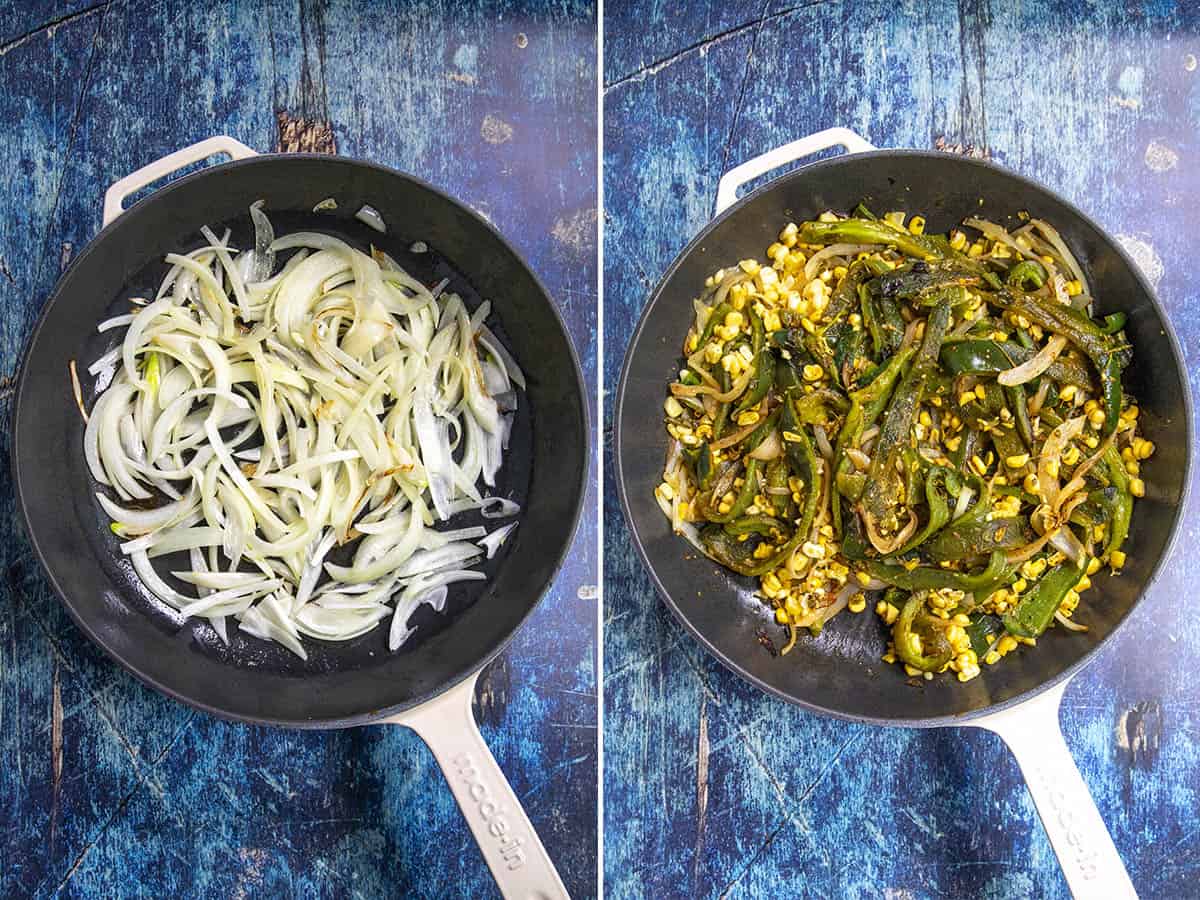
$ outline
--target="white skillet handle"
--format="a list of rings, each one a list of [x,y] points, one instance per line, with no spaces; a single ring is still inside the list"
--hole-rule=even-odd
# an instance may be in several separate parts
[[[1012,751],[1025,778],[1036,807],[1075,900],[1120,900],[1138,897],[1120,856],[1063,738],[1059,722],[1059,708],[1067,684],[1062,683],[1015,707],[970,722],[1000,735]]]
[[[472,711],[472,701],[479,672],[432,700],[386,721],[411,727],[428,745],[440,767],[502,894],[509,900],[566,900],[569,896],[554,866],[514,793],[479,732]]]
[[[103,214],[103,225],[107,225],[124,211],[123,202],[128,196],[190,164],[201,161],[213,155],[226,154],[235,160],[255,156],[256,152],[233,138],[221,135],[212,137],[176,151],[141,168],[114,183],[105,194]]]
[[[851,130],[843,127],[833,127],[786,144],[740,164],[723,175],[719,182],[715,213],[720,214],[737,200],[737,190],[745,184],[775,169],[802,158],[841,145],[850,153],[864,152],[876,149],[873,145]]]

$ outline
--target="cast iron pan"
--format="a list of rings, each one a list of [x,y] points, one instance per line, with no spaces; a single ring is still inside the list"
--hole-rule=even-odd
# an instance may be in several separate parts
[[[1057,711],[1066,683],[1124,621],[1168,555],[1189,484],[1191,403],[1177,342],[1149,286],[1123,251],[1079,210],[1036,183],[979,160],[918,151],[854,152],[874,148],[846,129],[829,129],[748,161],[723,177],[717,205],[731,203],[737,186],[788,161],[842,144],[853,153],[813,164],[776,179],[725,210],[674,261],[647,304],[629,347],[618,389],[615,415],[617,483],[636,546],[670,612],[722,663],[763,690],[820,714],[885,725],[930,726],[970,724],[998,732],[1014,753],[1072,893],[1078,898],[1137,897],[1124,865],[1061,735]],[[661,405],[679,364],[680,346],[693,315],[692,304],[707,275],[742,258],[759,258],[786,222],[813,218],[826,210],[850,210],[860,201],[877,210],[901,209],[925,214],[930,233],[945,231],[972,213],[1005,224],[1024,211],[1053,223],[1085,269],[1101,314],[1124,309],[1136,357],[1124,381],[1140,402],[1143,433],[1160,448],[1142,470],[1148,495],[1136,505],[1122,576],[1098,578],[1086,601],[1087,633],[1052,629],[1037,645],[965,684],[948,677],[912,683],[898,667],[881,663],[886,633],[875,615],[840,615],[815,638],[802,636],[786,658],[768,653],[759,636],[782,633],[767,608],[751,595],[756,584],[717,566],[673,533],[653,497],[667,450]]]
[[[586,410],[578,361],[552,299],[510,245],[482,218],[420,180],[377,165],[325,155],[258,156],[231,138],[217,137],[174,153],[113,185],[105,201],[106,226],[69,268],[42,311],[21,368],[14,415],[13,464],[18,498],[36,553],[70,613],[86,634],[124,667],[155,689],[218,716],[250,722],[306,728],[342,727],[384,720],[414,728],[431,748],[499,886],[508,896],[564,898],[567,890],[478,731],[470,707],[479,670],[499,653],[537,605],[564,558],[580,517],[588,454]],[[524,369],[527,380],[496,492],[521,503],[520,525],[495,559],[485,565],[488,581],[454,585],[442,614],[423,607],[413,618],[417,632],[398,653],[387,652],[385,626],[343,644],[305,640],[310,657],[304,662],[281,647],[232,632],[227,648],[205,623],[180,623],[142,588],[109,531],[81,452],[82,426],[67,378],[67,361],[78,360],[81,373],[117,338],[95,334],[96,322],[127,309],[130,296],[152,295],[166,271],[165,253],[200,246],[199,227],[230,228],[237,247],[253,242],[247,207],[261,198],[279,233],[304,229],[330,233],[364,250],[374,243],[430,287],[445,277],[472,309],[485,297],[494,303],[489,322]],[[220,151],[236,160],[178,180],[121,213],[123,195]],[[382,235],[354,218],[364,203],[376,208],[390,228]],[[332,196],[339,206],[332,212],[313,213],[313,207]],[[97,394],[93,378],[82,378],[88,408]],[[478,523],[465,514],[455,519],[463,525]],[[417,241],[428,245],[428,252],[411,251]]]
[[[554,303],[512,247],[482,218],[420,180],[378,165],[331,156],[279,154],[234,161],[182,178],[142,200],[103,230],[72,263],[42,311],[23,363],[16,395],[13,457],[18,500],[39,558],[77,624],[114,659],[154,688],[216,715],[245,721],[306,728],[360,725],[418,704],[464,678],[497,655],[536,606],[565,555],[579,517],[587,462],[586,415],[579,364]],[[347,643],[306,642],[311,656],[303,662],[280,646],[238,635],[227,650],[203,622],[178,626],[148,596],[119,552],[98,504],[82,454],[82,426],[67,377],[67,361],[77,359],[88,408],[96,394],[85,368],[122,333],[95,334],[95,323],[128,307],[127,298],[153,292],[165,273],[164,253],[201,246],[199,227],[232,228],[234,245],[245,247],[252,237],[247,208],[261,198],[279,233],[303,229],[329,233],[365,250],[373,242],[430,286],[445,276],[472,308],[486,297],[494,303],[491,321],[529,378],[497,491],[522,503],[519,526],[488,569],[489,581],[455,585],[444,615],[422,608],[418,633],[395,655],[386,650],[386,626]],[[390,228],[382,235],[353,218],[363,203],[377,208]],[[338,210],[313,214],[314,204],[336,197]],[[427,242],[429,253],[411,253],[415,241]]]
[[[616,460],[621,499],[638,549],[664,602],[676,617],[714,655],[736,673],[777,696],[817,712],[858,721],[915,726],[955,724],[1015,702],[1059,681],[1078,669],[1121,624],[1153,579],[1171,543],[1188,483],[1190,402],[1180,354],[1168,321],[1141,274],[1119,246],[1078,209],[1041,186],[985,161],[906,149],[846,155],[805,166],[758,189],[720,215],[695,238],[668,269],[645,308],[626,355],[615,410]],[[925,214],[929,233],[943,232],[972,214],[1005,224],[1021,210],[1049,221],[1059,230],[1090,278],[1100,314],[1125,309],[1136,358],[1124,381],[1140,403],[1144,435],[1159,447],[1142,469],[1148,495],[1136,504],[1127,550],[1128,564],[1120,577],[1097,579],[1086,600],[1087,634],[1053,628],[1034,651],[1020,653],[963,685],[947,676],[914,688],[899,668],[879,661],[886,643],[884,628],[874,615],[840,615],[816,639],[802,635],[787,657],[772,656],[757,639],[764,628],[779,646],[782,632],[766,606],[749,595],[756,585],[708,560],[673,532],[653,498],[667,450],[662,408],[667,386],[679,368],[681,342],[693,317],[692,302],[713,270],[746,257],[759,258],[786,222],[813,218],[825,210],[851,210],[859,201],[876,210],[902,209]]]

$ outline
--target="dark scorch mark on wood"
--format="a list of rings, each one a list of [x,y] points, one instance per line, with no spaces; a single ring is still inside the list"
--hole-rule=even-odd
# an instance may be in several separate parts
[[[303,152],[336,154],[337,150],[331,125],[328,121],[314,120],[301,117],[295,117],[281,111],[276,114],[278,130],[277,151],[282,152]]]
[[[1136,704],[1122,715],[1118,722],[1118,745],[1127,751],[1130,765],[1146,769],[1152,768],[1157,758],[1163,729],[1163,714],[1161,705],[1156,701],[1145,701]]]

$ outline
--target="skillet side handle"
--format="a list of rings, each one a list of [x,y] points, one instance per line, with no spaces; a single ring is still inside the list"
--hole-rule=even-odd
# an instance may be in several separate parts
[[[211,156],[224,154],[235,160],[257,155],[255,151],[230,136],[218,135],[196,143],[163,157],[137,170],[112,184],[105,193],[102,225],[106,226],[124,211],[123,202],[128,196],[192,163],[199,162]]]
[[[1011,749],[1020,768],[1072,894],[1076,900],[1138,898],[1120,856],[1064,740],[1059,722],[1059,709],[1066,686],[1064,682],[1015,707],[974,720],[969,724],[987,729],[999,735]]]
[[[479,732],[471,709],[478,672],[433,700],[384,721],[406,726],[414,730],[429,747],[442,771],[501,893],[509,900],[569,900],[569,896],[554,866],[517,798]]]
[[[775,169],[802,158],[841,145],[851,154],[877,149],[854,131],[843,127],[833,127],[778,147],[739,165],[723,175],[718,186],[715,214],[719,214],[736,202],[738,189],[747,183]]]

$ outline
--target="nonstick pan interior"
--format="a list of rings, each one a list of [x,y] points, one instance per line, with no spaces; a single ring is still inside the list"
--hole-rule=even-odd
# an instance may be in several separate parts
[[[573,534],[581,499],[587,447],[579,370],[570,343],[550,299],[512,249],[480,219],[426,184],[380,167],[332,157],[279,156],[232,163],[173,183],[125,213],[88,246],[62,280],[45,309],[28,351],[16,402],[14,463],[19,496],[35,545],[69,610],[89,635],[137,675],[165,692],[223,716],[304,726],[349,725],[426,700],[493,657],[532,610],[552,579]],[[130,296],[152,296],[167,269],[164,253],[201,246],[200,226],[231,230],[234,246],[247,247],[253,238],[247,207],[262,198],[278,234],[307,230],[330,233],[366,251],[372,244],[395,257],[408,271],[430,287],[445,277],[472,309],[486,297],[494,306],[489,322],[520,363],[529,380],[495,492],[521,503],[520,524],[493,561],[483,564],[489,580],[452,585],[442,614],[424,606],[412,617],[418,632],[394,655],[386,647],[387,621],[358,639],[342,643],[306,640],[307,662],[279,646],[231,631],[228,648],[202,620],[184,623],[146,592],[117,548],[82,456],[82,424],[67,381],[67,360],[77,359],[88,407],[97,393],[86,367],[124,333],[95,334],[96,321],[127,310]],[[389,228],[383,235],[353,218],[363,203],[378,209]],[[338,209],[314,214],[313,207],[332,196]],[[476,513],[454,518],[455,527],[482,522]],[[424,253],[410,249],[418,241],[429,247]]]
[[[626,357],[616,408],[616,454],[622,501],[639,550],[667,606],[710,651],[735,672],[784,699],[836,716],[905,725],[939,725],[1009,703],[1070,674],[1118,627],[1150,583],[1171,542],[1187,486],[1190,442],[1188,390],[1177,345],[1148,285],[1125,254],[1083,214],[1042,187],[987,163],[954,156],[913,151],[883,151],[833,159],[804,167],[761,188],[714,221],[686,249],[667,272],[645,310]],[[713,270],[747,257],[760,258],[786,222],[811,218],[826,210],[850,210],[860,201],[880,212],[898,208],[927,216],[927,232],[943,232],[973,214],[1012,226],[1021,210],[1050,221],[1060,232],[1089,276],[1099,314],[1125,309],[1136,359],[1125,375],[1125,386],[1138,398],[1144,435],[1158,445],[1156,455],[1142,466],[1148,495],[1136,504],[1124,571],[1120,577],[1097,576],[1076,617],[1091,627],[1086,634],[1053,629],[1033,647],[1009,657],[965,685],[946,675],[930,682],[906,678],[901,668],[880,661],[888,637],[874,614],[838,615],[816,639],[803,634],[786,658],[772,654],[785,640],[769,609],[751,595],[755,582],[721,569],[673,533],[653,499],[667,448],[661,409],[667,385],[678,369],[680,347],[692,317],[692,302]]]

